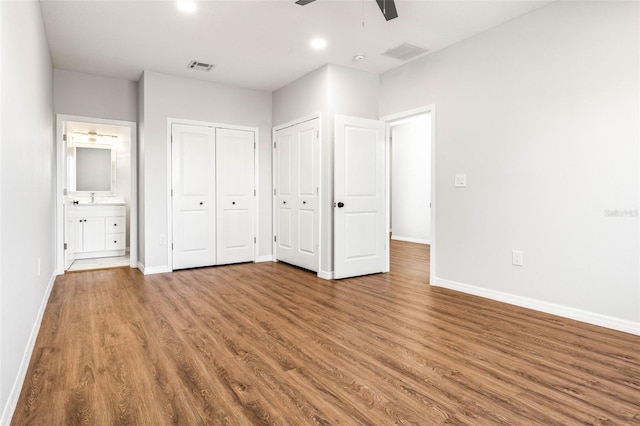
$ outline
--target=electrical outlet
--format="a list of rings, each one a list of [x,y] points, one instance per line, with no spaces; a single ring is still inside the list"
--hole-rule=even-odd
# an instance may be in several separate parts
[[[512,250],[512,264],[515,266],[523,266],[523,252],[519,250]]]
[[[167,238],[165,234],[161,234],[160,237],[160,244],[162,245],[166,245],[167,243]]]
[[[466,181],[466,174],[456,174],[454,178],[454,186],[457,188],[463,188],[467,186]]]

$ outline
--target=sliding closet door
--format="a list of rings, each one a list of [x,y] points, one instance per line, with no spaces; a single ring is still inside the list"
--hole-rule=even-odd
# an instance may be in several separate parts
[[[215,188],[215,174],[216,154],[214,129],[210,127],[172,124],[172,150],[173,228],[173,269],[178,269],[214,265],[216,261]]]
[[[254,132],[248,131],[224,129],[218,128],[216,132],[216,148],[217,228],[217,264],[224,264],[254,261],[254,199],[255,195],[254,174],[254,159],[255,147]]]
[[[318,271],[319,209],[318,201],[319,179],[319,120],[315,119],[275,131],[276,205],[276,259],[314,271]]]

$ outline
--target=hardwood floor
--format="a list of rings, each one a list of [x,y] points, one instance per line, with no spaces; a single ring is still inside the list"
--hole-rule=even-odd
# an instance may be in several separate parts
[[[640,337],[617,332],[428,285],[428,246],[392,241],[392,273],[338,281],[324,281],[307,272],[281,263],[243,264],[146,276],[128,268],[71,273],[56,279],[12,424],[168,425],[233,424],[465,424],[469,425],[500,424],[640,424]]]

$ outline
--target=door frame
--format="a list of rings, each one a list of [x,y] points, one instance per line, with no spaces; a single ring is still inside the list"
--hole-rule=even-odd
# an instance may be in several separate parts
[[[172,142],[172,124],[179,124],[236,130],[254,132],[254,141],[255,145],[254,154],[254,187],[256,191],[254,198],[254,221],[253,225],[255,241],[254,246],[254,263],[258,261],[259,257],[260,236],[259,233],[259,204],[258,199],[260,195],[259,180],[259,128],[255,127],[242,126],[219,123],[169,117],[167,120],[167,186],[166,191],[167,201],[167,248],[168,270],[173,272],[173,255],[172,251],[173,239],[173,202],[171,193],[172,189],[172,152],[171,148]]]
[[[276,138],[276,132],[282,129],[316,119],[318,119],[318,124],[319,134],[318,141],[319,159],[318,194],[318,251],[318,262],[316,275],[320,277],[322,261],[322,223],[323,205],[321,201],[322,188],[322,173],[323,167],[322,152],[322,139],[323,135],[322,124],[322,115],[320,111],[306,116],[301,117],[279,125],[272,128],[272,143],[271,147],[272,157],[272,189],[271,193],[272,199],[272,236],[271,240],[272,246],[272,261],[277,263],[276,254],[276,244],[275,239],[277,227],[277,217],[276,213],[277,205],[275,192],[276,186],[276,150],[275,146]]]
[[[436,202],[436,104],[428,105],[381,117],[380,119],[385,122],[387,127],[386,138],[386,185],[387,231],[387,236],[391,230],[390,215],[390,188],[391,169],[390,158],[390,123],[418,115],[429,113],[431,118],[431,162],[430,166],[431,184],[431,211],[430,215],[431,225],[430,264],[429,281],[430,285],[435,281],[436,273]],[[387,238],[387,270],[389,270],[390,257],[389,238]]]
[[[130,235],[130,268],[137,268],[138,260],[138,215],[137,172],[137,122],[115,120],[63,114],[56,114],[56,145],[57,167],[56,194],[56,243],[55,256],[56,274],[61,275],[65,273],[64,264],[64,189],[66,178],[66,169],[64,163],[63,138],[66,122],[79,122],[124,127],[128,127],[130,131],[131,188],[129,209]]]

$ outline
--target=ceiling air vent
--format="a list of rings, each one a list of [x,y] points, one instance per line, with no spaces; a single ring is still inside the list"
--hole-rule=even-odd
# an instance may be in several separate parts
[[[428,52],[428,50],[423,48],[406,43],[402,43],[401,45],[397,46],[386,51],[382,53],[382,55],[402,61],[406,61],[414,58]]]
[[[213,64],[209,64],[201,62],[194,60],[193,60],[188,64],[187,68],[192,69],[208,72],[215,66]]]

